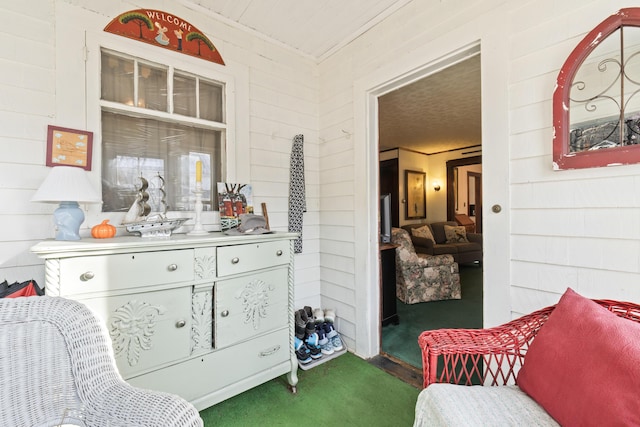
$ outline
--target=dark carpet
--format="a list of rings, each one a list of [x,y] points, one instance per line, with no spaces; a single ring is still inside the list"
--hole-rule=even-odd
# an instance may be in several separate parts
[[[397,301],[397,308],[399,319],[399,325],[390,324],[382,328],[382,351],[396,359],[418,368],[422,368],[421,353],[417,343],[418,337],[422,331],[443,328],[482,328],[482,299],[483,295],[482,282],[482,266],[475,264],[460,264],[462,299],[458,300],[437,301],[413,304],[407,304]]]

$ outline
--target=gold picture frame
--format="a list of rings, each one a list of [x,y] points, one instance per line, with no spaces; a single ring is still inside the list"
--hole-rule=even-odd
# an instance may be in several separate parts
[[[426,172],[405,170],[405,219],[422,219],[426,218]]]

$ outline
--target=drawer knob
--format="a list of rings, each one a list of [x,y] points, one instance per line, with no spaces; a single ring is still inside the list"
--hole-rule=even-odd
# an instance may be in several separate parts
[[[221,317],[227,317],[229,315],[229,311],[227,310],[225,310],[221,312]]]
[[[92,271],[88,271],[82,274],[81,273],[80,279],[83,281],[87,281],[92,279],[96,276],[95,275]]]
[[[177,264],[171,264],[168,266],[168,270],[171,271],[176,271],[178,268]]]
[[[278,250],[276,253],[277,256],[282,256],[283,252],[282,250]]]
[[[185,326],[186,325],[186,321],[184,320],[180,320],[178,321],[177,321],[175,326],[177,327],[175,328],[181,328]]]
[[[234,257],[231,261],[232,264],[238,264],[240,260],[239,259],[238,257]]]

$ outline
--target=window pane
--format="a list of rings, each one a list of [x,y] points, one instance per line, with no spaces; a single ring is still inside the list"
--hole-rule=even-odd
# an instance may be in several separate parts
[[[223,122],[222,109],[222,85],[200,80],[199,92],[200,110],[200,118],[219,122]]]
[[[129,105],[133,105],[134,93],[134,61],[109,54],[109,53],[102,51],[101,92],[101,98],[105,100],[123,103]]]
[[[131,117],[110,112],[102,111],[102,174],[103,212],[127,211],[135,199],[136,192],[140,185],[140,175],[149,182],[150,204],[154,212],[162,211],[159,173],[164,179],[164,188],[168,210],[175,211],[194,210],[195,162],[200,159],[203,163],[203,174],[202,185],[204,210],[211,210],[211,194],[212,183],[221,181],[222,135],[220,131],[199,128],[147,118]]]
[[[161,111],[167,111],[167,71],[164,69],[150,66],[146,64],[139,64],[138,91],[138,106],[144,108]]]
[[[196,78],[177,74],[174,77],[174,92],[173,96],[174,102],[174,113],[192,117],[197,117],[196,102]]]

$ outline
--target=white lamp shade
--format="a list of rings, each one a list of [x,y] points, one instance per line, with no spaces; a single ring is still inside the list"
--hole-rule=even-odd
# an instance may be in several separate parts
[[[52,168],[48,175],[30,201],[38,202],[57,203],[64,201],[69,201],[85,203],[98,203],[102,201],[100,195],[91,185],[84,169],[70,166],[57,166]]]

